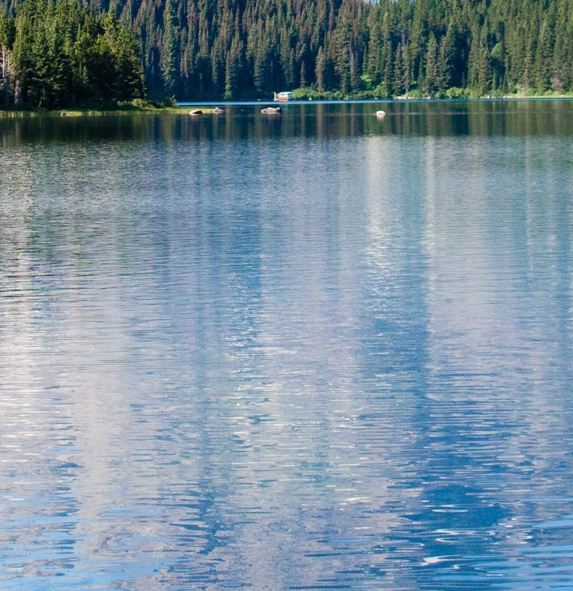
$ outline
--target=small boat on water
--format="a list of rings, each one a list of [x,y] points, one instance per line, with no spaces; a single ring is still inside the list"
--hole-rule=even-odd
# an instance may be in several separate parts
[[[282,102],[284,101],[288,101],[293,99],[293,93],[289,91],[290,92],[284,92],[274,93],[274,101]]]

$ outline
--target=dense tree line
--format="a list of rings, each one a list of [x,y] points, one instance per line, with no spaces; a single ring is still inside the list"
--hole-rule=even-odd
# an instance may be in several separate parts
[[[97,16],[90,10],[67,0],[27,0],[18,6],[13,17],[5,13],[0,16],[0,99],[3,104],[12,103],[16,105],[43,108],[57,108],[69,106],[107,106],[143,96],[143,71],[140,56],[140,46],[132,33],[110,14]]]
[[[459,89],[466,89],[477,95],[524,92],[569,91],[573,89],[573,0],[424,0],[391,2],[384,0],[374,7],[369,17],[369,39],[364,71],[370,80],[382,85],[379,92],[400,95],[415,90],[424,95],[448,94],[454,96],[461,94]]]
[[[363,96],[384,97],[408,94],[416,96],[458,96],[536,92],[567,92],[573,90],[573,0],[380,0],[374,4],[360,0],[83,0],[84,5],[106,18],[94,21],[93,27],[101,27],[103,38],[112,38],[108,30],[118,31],[115,19],[133,31],[141,45],[141,56],[147,89],[152,99],[172,95],[186,100],[258,97],[269,97],[273,91],[299,89],[298,96]],[[29,0],[25,15],[43,5],[53,20],[58,12],[74,12],[64,0],[52,5],[46,0]],[[15,0],[0,0],[0,7],[13,14]],[[89,20],[87,12],[76,12]]]

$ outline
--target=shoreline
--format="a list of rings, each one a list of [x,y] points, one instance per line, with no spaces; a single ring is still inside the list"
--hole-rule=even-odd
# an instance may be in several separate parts
[[[189,115],[190,106],[184,105],[173,107],[126,108],[112,109],[60,109],[54,110],[14,109],[0,110],[0,118],[25,117],[55,117],[68,118],[91,117],[126,115],[160,115],[164,114],[183,115]],[[202,107],[204,114],[208,115],[212,114],[214,108]],[[222,105],[225,103],[216,103]]]
[[[356,98],[340,99],[300,99],[281,102],[270,100],[218,101],[192,102],[181,102],[172,107],[156,107],[105,109],[61,109],[53,110],[17,109],[0,109],[0,118],[29,117],[60,117],[64,118],[91,117],[131,115],[189,115],[189,110],[195,109],[201,109],[204,115],[212,115],[215,107],[252,106],[278,105],[282,106],[293,105],[332,104],[371,104],[448,103],[495,102],[536,101],[568,101],[573,100],[573,95],[563,95],[549,96],[545,95],[533,96],[508,96],[499,97],[492,96],[472,98],[428,98],[400,97],[388,99],[360,99]]]
[[[276,102],[271,99],[260,100],[225,101],[185,102],[177,103],[179,107],[187,109],[190,108],[201,108],[221,106],[259,106],[274,105],[279,106],[317,104],[379,104],[440,103],[446,104],[448,103],[493,102],[526,101],[530,101],[573,100],[573,95],[561,95],[557,96],[515,96],[493,97],[463,98],[425,98],[403,97],[387,99],[362,99],[358,98],[338,99],[294,99],[287,101]]]

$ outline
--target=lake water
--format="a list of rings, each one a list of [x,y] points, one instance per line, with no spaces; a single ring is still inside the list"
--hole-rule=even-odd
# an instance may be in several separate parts
[[[0,588],[4,591],[85,590],[178,591],[364,589],[391,591],[573,590],[573,101],[285,105],[282,116],[265,118],[256,106],[234,106],[221,117],[130,115],[103,117],[39,117],[0,119]],[[388,113],[382,122],[373,115],[381,107]]]

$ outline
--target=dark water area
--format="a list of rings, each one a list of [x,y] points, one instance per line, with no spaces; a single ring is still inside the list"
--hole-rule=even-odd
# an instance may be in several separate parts
[[[282,116],[261,116],[260,111],[265,105],[242,104],[223,105],[225,113],[219,116],[206,115],[195,118],[184,115],[148,114],[80,117],[30,116],[15,119],[0,119],[0,144],[7,148],[14,142],[62,141],[143,140],[169,141],[178,140],[194,141],[313,137],[325,139],[388,135],[413,136],[505,135],[518,137],[537,135],[573,135],[573,100],[538,100],[412,101],[399,101],[324,103],[281,103]],[[382,109],[387,114],[382,122],[373,114]]]
[[[573,101],[478,101],[285,106],[282,116],[267,119],[253,106],[227,108],[224,116],[127,115],[103,117],[31,117],[0,119],[0,590],[96,589],[145,591],[335,589],[404,590],[573,590]],[[373,116],[380,107],[388,113],[382,121]]]

